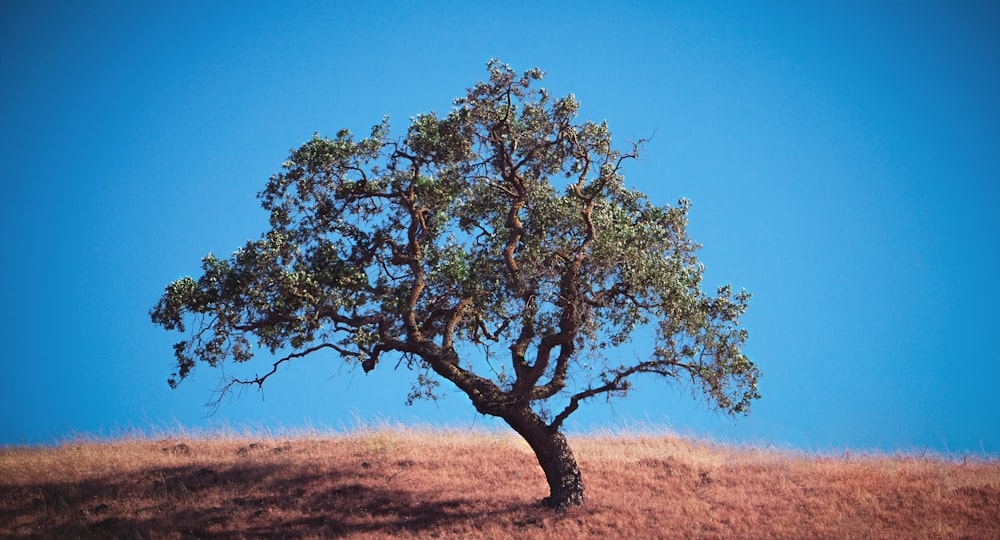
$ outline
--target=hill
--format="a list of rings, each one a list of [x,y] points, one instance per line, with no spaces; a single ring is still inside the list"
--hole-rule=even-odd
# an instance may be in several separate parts
[[[586,481],[588,501],[584,506],[559,513],[536,505],[548,493],[543,475],[528,447],[513,435],[432,430],[364,430],[339,435],[303,435],[290,438],[182,437],[159,440],[145,438],[68,443],[55,447],[9,447],[0,449],[0,536],[7,538],[57,537],[180,538],[203,537],[242,538],[388,538],[570,538],[593,537],[650,538],[1000,538],[1000,461],[904,455],[818,455],[711,444],[672,436],[590,436],[570,438]]]

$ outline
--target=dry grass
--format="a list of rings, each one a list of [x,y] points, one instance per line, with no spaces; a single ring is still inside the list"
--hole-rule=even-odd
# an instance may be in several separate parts
[[[967,462],[908,456],[830,457],[714,445],[668,436],[596,436],[572,438],[588,490],[588,504],[559,513],[535,505],[547,492],[543,475],[526,445],[511,435],[400,429],[293,438],[181,437],[158,441],[143,439],[69,443],[53,448],[0,448],[0,536],[9,538],[54,537],[182,538],[195,537],[250,538],[408,537],[559,538],[604,537],[641,538],[1000,538],[1000,461]]]

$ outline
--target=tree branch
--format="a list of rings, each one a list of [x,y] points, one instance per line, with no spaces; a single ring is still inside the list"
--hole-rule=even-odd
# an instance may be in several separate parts
[[[322,343],[322,344],[309,348],[299,352],[292,353],[274,362],[270,371],[261,376],[256,376],[256,378],[249,380],[244,380],[233,378],[223,391],[223,393],[236,384],[247,385],[252,385],[256,384],[258,388],[262,388],[265,381],[272,375],[277,372],[278,366],[295,358],[303,357],[326,348],[331,348],[336,350],[342,354],[355,354],[329,343]]]
[[[459,302],[450,312],[443,334],[442,343],[442,347],[450,350],[453,346],[455,328],[460,321],[464,310],[471,302],[471,298],[462,298]]]
[[[568,416],[578,409],[580,401],[604,393],[627,390],[630,386],[629,377],[638,373],[654,373],[666,376],[676,376],[673,372],[665,368],[669,366],[684,368],[690,371],[696,367],[689,364],[672,361],[650,361],[639,363],[621,371],[613,372],[613,377],[606,381],[603,385],[586,389],[571,396],[569,404],[553,420],[549,427],[557,430]]]

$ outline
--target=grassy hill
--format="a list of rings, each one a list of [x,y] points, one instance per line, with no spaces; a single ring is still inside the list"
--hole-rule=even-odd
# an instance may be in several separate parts
[[[471,434],[437,430],[363,430],[343,435],[303,435],[290,438],[186,437],[67,443],[57,447],[0,447],[0,537],[237,538],[386,538],[604,538],[1000,538],[1000,462],[993,460],[954,460],[906,455],[822,456],[709,444],[671,436],[592,436],[571,438],[587,486],[588,504],[558,514],[535,504],[548,493],[543,475],[527,445],[511,435],[486,433]]]

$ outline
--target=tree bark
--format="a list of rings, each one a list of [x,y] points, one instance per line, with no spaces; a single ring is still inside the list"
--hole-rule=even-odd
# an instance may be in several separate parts
[[[505,421],[528,442],[545,474],[550,490],[550,495],[542,500],[543,505],[557,509],[564,509],[568,507],[581,505],[585,500],[583,481],[575,458],[565,436],[555,428],[551,428],[535,413],[530,408],[524,407],[504,416]]]

